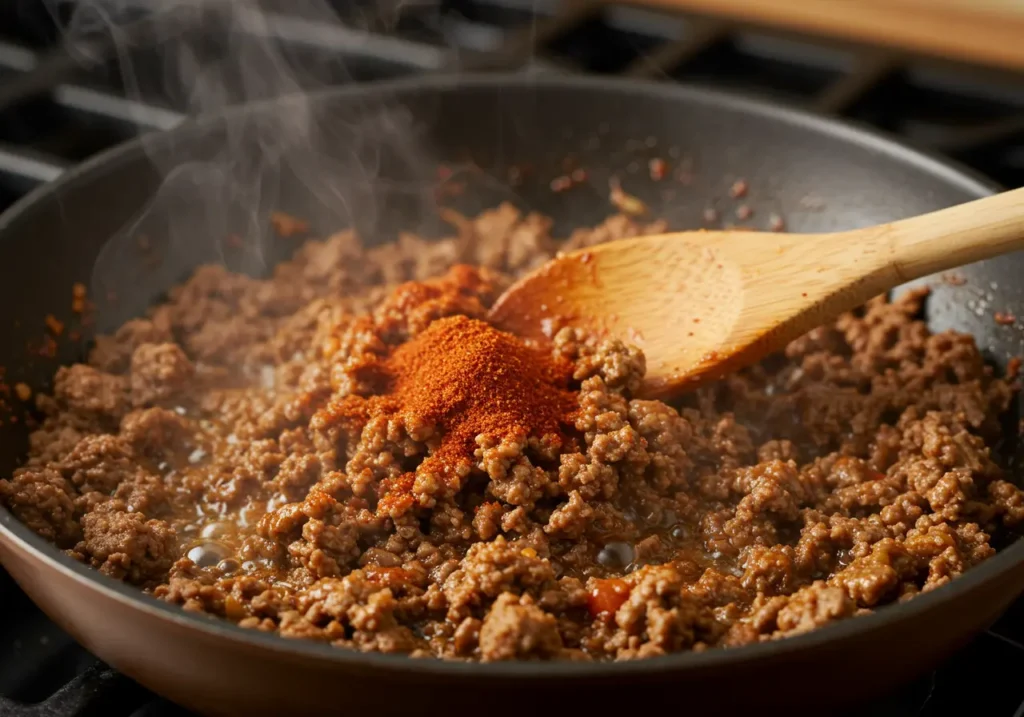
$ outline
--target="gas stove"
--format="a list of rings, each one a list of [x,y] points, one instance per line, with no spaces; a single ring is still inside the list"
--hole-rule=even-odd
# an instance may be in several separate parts
[[[399,3],[389,12],[337,0],[343,22],[325,26],[292,14],[284,1],[259,27],[294,61],[317,67],[317,83],[368,82],[414,74],[456,70],[587,73],[706,85],[767,98],[880,128],[911,144],[945,154],[1009,187],[1024,186],[1024,73],[1014,74],[720,20],[598,0],[441,0]],[[173,127],[185,118],[189,110],[168,91],[148,93],[144,80],[128,100],[112,46],[95,45],[85,61],[62,50],[54,19],[38,2],[13,2],[0,6],[0,209],[89,156],[138,134]],[[0,717],[184,717],[189,713],[150,693],[90,655],[37,610],[0,569]],[[850,715],[897,717],[979,714],[995,717],[1024,717],[1024,600],[940,668]],[[134,66],[146,68],[145,56]]]

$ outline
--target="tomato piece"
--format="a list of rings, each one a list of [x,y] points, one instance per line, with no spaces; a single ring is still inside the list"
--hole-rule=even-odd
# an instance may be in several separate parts
[[[588,595],[588,607],[592,616],[597,617],[608,617],[613,615],[629,597],[631,588],[626,581],[616,578],[609,579],[598,579],[593,582],[593,586]]]

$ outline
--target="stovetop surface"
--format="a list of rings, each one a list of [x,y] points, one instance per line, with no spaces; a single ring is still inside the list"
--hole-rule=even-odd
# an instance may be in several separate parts
[[[318,68],[311,76],[317,83],[367,82],[413,74],[465,69],[535,72],[580,72],[702,84],[755,95],[874,126],[914,144],[952,157],[1009,187],[1024,186],[1024,75],[957,65],[885,50],[731,24],[720,20],[587,0],[438,0],[395,4],[393,12],[338,0],[344,21],[334,25],[314,24],[290,11],[296,5],[281,1],[261,28],[296,64]],[[37,3],[17,1],[0,6],[0,209],[90,155],[141,133],[172,127],[188,115],[182,88],[168,87],[146,71],[159,72],[159,57],[134,56],[136,91],[127,100],[114,52],[102,47],[87,66],[61,52],[53,18]],[[0,717],[185,717],[187,712],[152,694],[91,656],[37,610],[4,572],[0,573]],[[1024,717],[1024,601],[935,671],[850,714],[867,717],[941,717],[966,714]]]

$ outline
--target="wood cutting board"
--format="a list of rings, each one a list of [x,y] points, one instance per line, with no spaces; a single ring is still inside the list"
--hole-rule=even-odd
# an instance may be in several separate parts
[[[965,60],[994,66],[1024,70],[1024,0],[630,0],[637,4],[660,5],[738,20],[902,49],[954,60]]]

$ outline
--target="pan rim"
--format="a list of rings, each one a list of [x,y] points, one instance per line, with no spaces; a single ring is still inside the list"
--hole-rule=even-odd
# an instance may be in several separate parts
[[[404,655],[364,653],[242,628],[226,620],[189,613],[108,577],[64,554],[18,521],[7,509],[0,505],[0,535],[57,571],[121,604],[220,639],[287,658],[330,663],[337,666],[398,672],[426,676],[471,677],[504,680],[551,680],[631,677],[756,662],[818,647],[908,619],[998,577],[1024,560],[1024,539],[1020,539],[949,584],[911,600],[786,639],[725,649],[678,653],[647,660],[619,662],[546,662],[470,663],[431,659],[412,659]],[[187,120],[173,129],[141,136],[94,156],[26,195],[0,216],[0,236],[32,210],[43,196],[73,190],[77,182],[90,181],[143,151],[148,141],[183,140],[238,115],[274,110],[304,97],[318,103],[339,98],[388,98],[388,94],[402,95],[496,88],[600,91],[612,96],[657,96],[733,110],[770,122],[799,127],[902,162],[979,198],[999,190],[998,185],[957,163],[901,142],[873,129],[738,94],[696,86],[578,75],[538,75],[491,73],[416,76],[368,84],[326,88],[303,96],[291,95],[234,107],[212,117]]]

